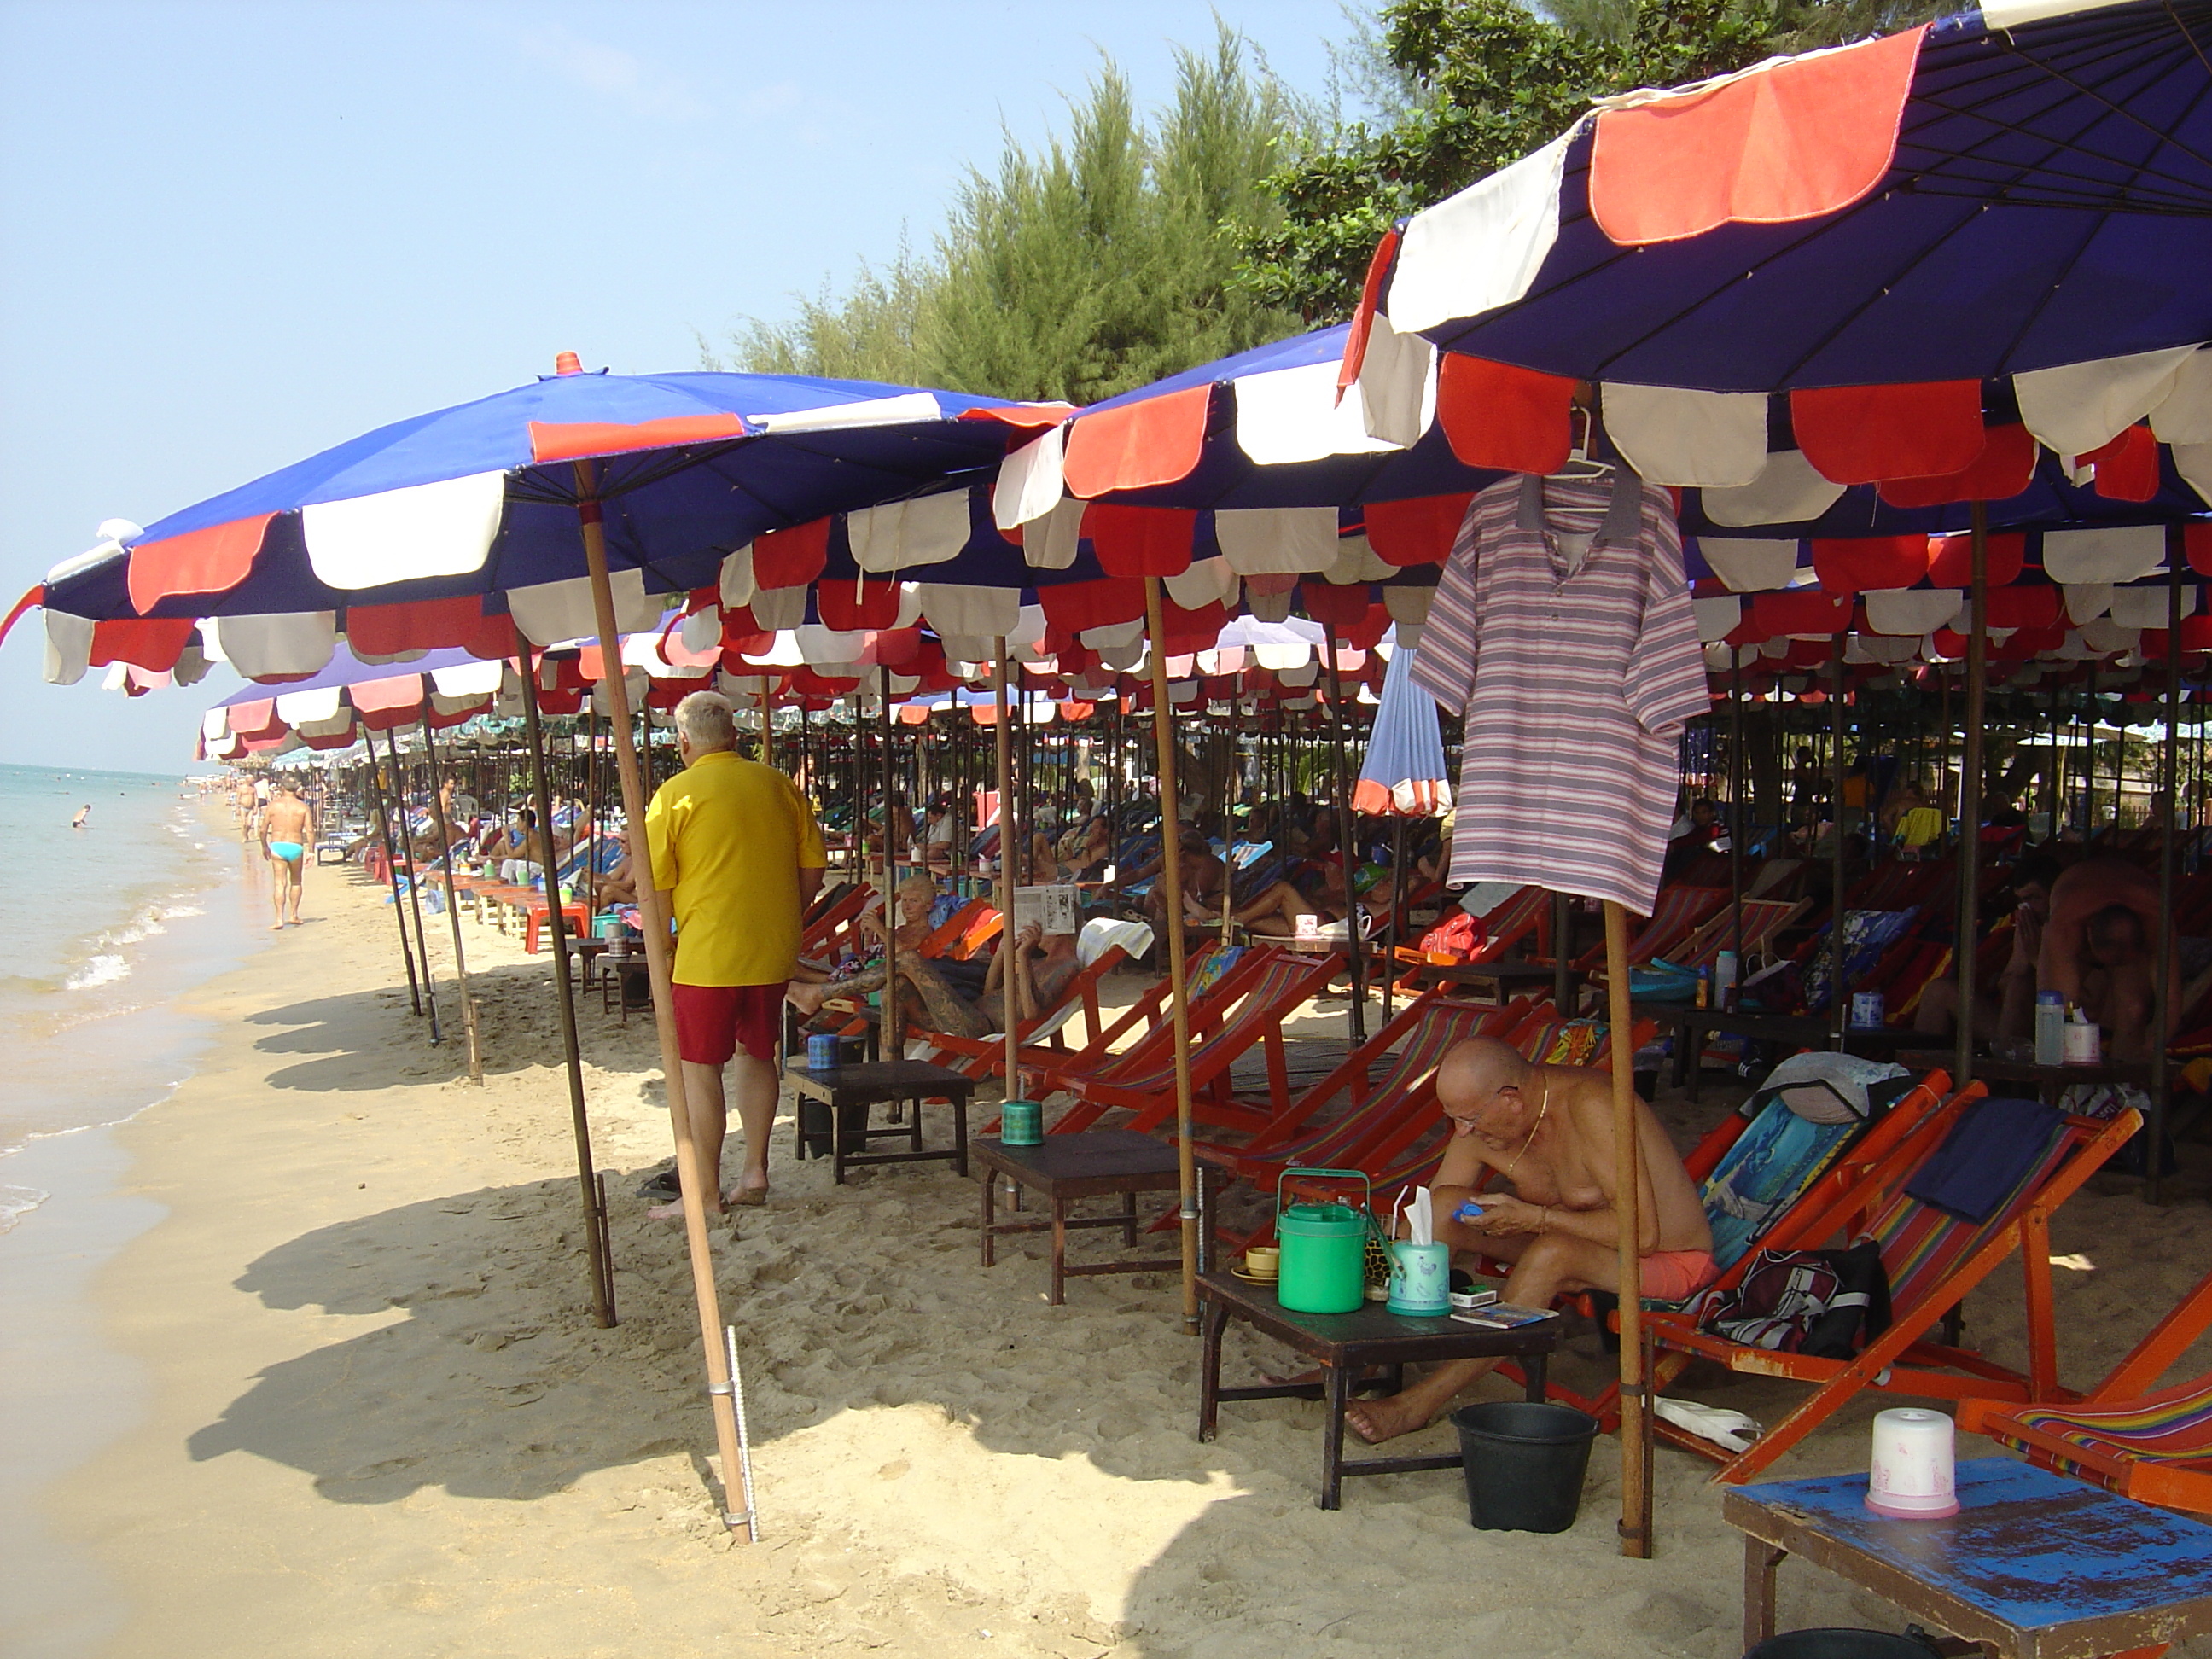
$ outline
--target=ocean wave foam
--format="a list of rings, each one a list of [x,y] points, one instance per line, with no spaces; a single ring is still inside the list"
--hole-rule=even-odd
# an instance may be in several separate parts
[[[51,1197],[51,1194],[40,1189],[0,1183],[0,1234],[10,1231],[21,1218],[38,1207]]]
[[[177,919],[203,915],[205,912],[203,907],[189,904],[175,904],[162,908],[159,914],[161,920]]]
[[[131,965],[122,956],[102,952],[94,956],[64,981],[63,988],[66,990],[82,990],[121,980],[131,973]]]

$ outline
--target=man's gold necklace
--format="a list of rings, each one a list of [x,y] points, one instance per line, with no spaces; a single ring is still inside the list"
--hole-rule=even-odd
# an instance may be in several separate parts
[[[1519,1163],[1529,1149],[1548,1109],[1548,1078],[1540,1071],[1539,1076],[1543,1086],[1539,1112],[1523,1144],[1501,1173],[1503,1178],[1510,1181]]]

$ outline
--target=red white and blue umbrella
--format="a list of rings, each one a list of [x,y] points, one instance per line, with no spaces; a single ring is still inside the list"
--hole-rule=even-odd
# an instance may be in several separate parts
[[[1612,441],[1652,482],[1724,489],[1954,477],[1972,471],[2008,426],[2063,458],[2091,455],[2145,420],[2155,438],[2187,450],[2212,441],[2212,7],[2201,1],[2070,6],[2012,0],[1891,37],[1781,60],[1699,86],[1608,100],[1552,145],[1415,216],[1380,248],[1345,365],[1368,404],[1388,405],[1433,376],[1438,422],[1468,464],[1547,473],[1565,455],[1576,383],[1595,383]]]
[[[622,623],[633,630],[657,623],[667,596],[718,583],[749,593],[752,574],[726,568],[759,539],[847,513],[855,572],[956,564],[989,517],[970,500],[969,485],[989,483],[1010,439],[1025,427],[1055,422],[1066,408],[871,383],[707,373],[641,376],[584,374],[565,356],[560,373],[518,389],[382,428],[114,539],[59,567],[26,599],[47,611],[51,678],[68,682],[100,660],[125,660],[157,672],[173,663],[200,620],[215,617],[223,653],[251,677],[311,673],[326,664],[341,633],[365,657],[453,646],[505,655],[516,630],[540,645],[593,631],[578,508],[601,515]]]

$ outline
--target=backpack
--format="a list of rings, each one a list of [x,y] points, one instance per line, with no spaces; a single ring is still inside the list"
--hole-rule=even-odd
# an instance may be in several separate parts
[[[1890,1287],[1876,1243],[1866,1239],[1845,1250],[1761,1250],[1735,1288],[1707,1292],[1698,1312],[1698,1328],[1742,1345],[1846,1361],[1891,1323]]]

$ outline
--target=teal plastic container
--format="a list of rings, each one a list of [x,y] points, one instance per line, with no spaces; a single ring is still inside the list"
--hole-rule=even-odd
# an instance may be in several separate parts
[[[1283,1204],[1283,1182],[1295,1176],[1334,1177],[1358,1181],[1372,1202],[1368,1176],[1359,1170],[1291,1167],[1279,1176],[1276,1229],[1281,1254],[1277,1298],[1285,1310],[1321,1314],[1348,1313],[1359,1308],[1364,1300],[1364,1254],[1369,1229],[1368,1205],[1358,1207],[1334,1202]]]
[[[1010,1100],[1003,1103],[1000,1139],[1003,1145],[1010,1146],[1035,1146],[1042,1144],[1043,1139],[1041,1103],[1023,1100]]]

